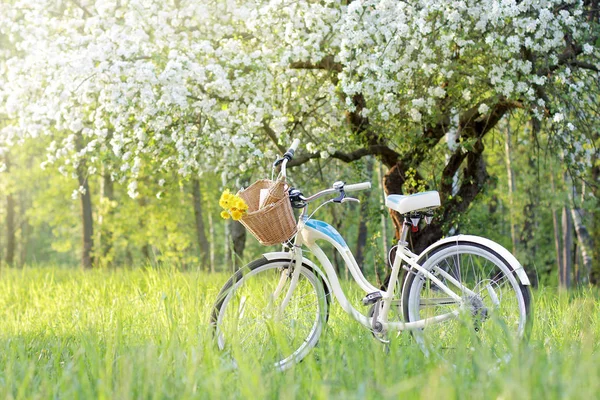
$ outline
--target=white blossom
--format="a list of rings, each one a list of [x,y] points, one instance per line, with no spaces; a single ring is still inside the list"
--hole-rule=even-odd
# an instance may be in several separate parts
[[[349,144],[345,114],[357,110],[356,94],[365,98],[359,113],[375,126],[397,126],[401,129],[381,129],[381,136],[394,140],[417,127],[436,122],[443,110],[476,108],[485,116],[499,99],[519,102],[538,118],[555,120],[568,111],[553,104],[561,99],[548,99],[539,88],[553,87],[545,93],[562,93],[581,110],[588,102],[583,81],[598,76],[588,71],[583,76],[576,71],[577,63],[565,62],[557,56],[566,52],[565,36],[581,45],[577,60],[598,66],[598,51],[587,37],[596,22],[589,22],[583,2],[569,2],[568,11],[561,0],[527,1],[500,0],[420,1],[373,0],[312,2],[305,0],[284,3],[280,0],[183,1],[178,3],[150,0],[83,2],[91,17],[75,2],[39,0],[6,2],[0,6],[0,30],[17,52],[0,51],[0,112],[8,122],[0,128],[0,147],[45,135],[53,137],[44,165],[54,165],[67,177],[84,160],[89,160],[88,171],[96,174],[99,166],[90,158],[106,152],[115,162],[111,169],[116,181],[129,181],[129,195],[137,195],[137,179],[147,168],[154,172],[175,171],[184,175],[263,164],[256,160],[275,157],[275,146],[264,139],[267,127],[281,146],[291,137],[318,137],[317,143],[332,143],[326,150],[313,143],[306,150],[327,157],[336,149]],[[330,70],[319,69],[329,62]]]
[[[418,109],[412,108],[409,112],[411,119],[416,122],[420,122],[422,118],[422,114],[417,110]]]
[[[134,180],[130,182],[127,187],[128,191],[128,195],[132,198],[136,198],[138,195],[137,189],[138,185],[136,180]]]

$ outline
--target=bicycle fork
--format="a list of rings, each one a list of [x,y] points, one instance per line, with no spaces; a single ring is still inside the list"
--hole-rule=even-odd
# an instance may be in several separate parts
[[[288,289],[282,302],[278,307],[276,315],[278,319],[282,316],[285,309],[290,300],[293,293],[298,283],[300,273],[302,264],[302,247],[294,245],[294,257],[292,263],[290,263],[290,267],[282,271],[278,285],[273,294],[273,300],[277,299],[282,293],[287,281],[290,280],[290,284]],[[290,273],[291,275],[291,281],[290,278]]]

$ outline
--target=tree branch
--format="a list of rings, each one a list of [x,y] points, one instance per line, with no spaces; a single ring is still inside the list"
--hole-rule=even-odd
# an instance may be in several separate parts
[[[308,62],[302,62],[300,61],[291,63],[290,66],[293,69],[323,70],[338,72],[338,73],[342,71],[343,67],[341,63],[335,62],[333,56],[327,56],[315,64]]]
[[[203,94],[209,97],[217,100],[223,102],[232,102],[232,99],[224,97],[210,93],[201,85],[196,85],[196,86],[200,91]],[[188,95],[187,98],[197,101],[203,100],[198,97],[193,95]]]
[[[542,70],[537,72],[537,76],[546,76],[551,73],[555,71],[560,67],[566,65],[573,65],[581,68],[599,71],[595,66],[585,62],[577,60],[576,57],[580,55],[583,51],[583,46],[576,43],[571,43],[563,52],[562,54],[558,56],[558,62],[554,65],[548,67]],[[595,36],[588,39],[588,43],[595,43],[598,38],[599,37]]]
[[[574,65],[580,68],[593,71],[596,72],[600,72],[600,69],[594,65],[593,64],[578,60],[572,60],[574,61],[570,62],[570,65]]]
[[[276,133],[268,124],[267,121],[263,121],[263,128],[266,133],[281,153],[282,154],[284,154],[287,150],[284,146],[279,144]]]
[[[87,18],[88,17],[93,17],[93,14],[77,0],[71,0],[71,2],[83,11]]]
[[[464,152],[460,146],[451,156],[448,161],[442,173],[440,188],[440,192],[443,196],[452,194],[453,182],[455,174],[459,170],[460,166],[466,157],[468,152]]]
[[[437,219],[425,229],[424,229],[414,238],[413,247],[413,251],[418,254],[428,246],[443,236],[444,232],[443,222],[448,221],[452,221],[454,217],[464,212],[480,192],[489,176],[486,169],[483,154],[479,152],[467,152],[467,165],[464,170],[463,183],[458,193],[452,199],[443,201],[443,216]]]
[[[358,160],[363,157],[370,155],[379,156],[386,154],[393,150],[384,145],[372,145],[374,146],[369,146],[355,150],[349,153],[339,151],[335,151],[334,153],[330,154],[330,158],[338,159],[344,162],[349,163]],[[312,159],[322,158],[320,153],[303,153],[295,156],[287,165],[289,167],[297,166],[305,163]]]
[[[502,99],[492,106],[489,114],[481,114],[479,111],[479,104],[466,111],[459,119],[459,123],[462,136],[473,138],[481,138],[494,127],[507,112],[515,108],[521,108],[523,107],[522,103],[515,101],[509,101]]]
[[[480,151],[467,153],[467,165],[464,170],[463,182],[456,196],[453,197],[445,208],[444,213],[444,220],[449,221],[451,213],[456,215],[465,211],[480,192],[489,177],[483,156],[483,147]]]

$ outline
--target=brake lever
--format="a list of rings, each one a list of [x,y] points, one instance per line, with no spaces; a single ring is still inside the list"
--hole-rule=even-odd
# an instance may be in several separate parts
[[[338,203],[338,204],[343,202],[346,197],[343,188],[342,189],[338,189],[339,191],[339,196],[332,200],[334,203]],[[334,183],[334,187],[335,189],[335,185]]]
[[[341,202],[342,204],[346,202],[355,202],[360,203],[360,200],[356,198],[346,197],[345,198],[341,200]]]

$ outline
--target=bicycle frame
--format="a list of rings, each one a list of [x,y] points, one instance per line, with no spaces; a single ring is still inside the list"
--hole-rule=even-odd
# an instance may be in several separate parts
[[[462,297],[454,292],[431,272],[419,265],[417,261],[421,257],[408,250],[406,239],[411,225],[404,222],[387,289],[383,291],[372,285],[363,275],[351,251],[340,234],[330,225],[322,221],[309,219],[304,208],[298,222],[298,233],[295,238],[291,260],[295,267],[283,272],[279,284],[274,293],[274,297],[279,297],[291,272],[290,286],[280,307],[280,312],[286,307],[298,282],[303,261],[302,246],[306,246],[317,258],[325,270],[331,291],[344,310],[356,320],[367,328],[375,330],[377,323],[381,324],[378,333],[384,333],[390,330],[396,331],[421,329],[431,324],[439,323],[458,316],[465,304],[463,295],[478,296],[441,268],[433,268],[437,274],[461,290]],[[440,289],[448,295],[450,299],[439,299],[440,304],[448,304],[453,301],[459,306],[455,311],[413,322],[389,322],[388,319],[401,267],[412,273],[419,273],[433,282]],[[332,244],[342,257],[354,280],[365,293],[369,294],[379,292],[382,300],[374,303],[381,308],[374,314],[376,318],[367,316],[358,311],[348,300],[341,286],[333,265],[321,248],[316,244],[316,240],[324,240]],[[524,285],[529,285],[529,281],[522,267],[505,249],[486,239],[476,238],[477,242],[485,241],[506,258],[514,260],[513,265],[520,265],[514,270]],[[300,143],[297,138],[281,160],[281,175],[286,179],[286,166]],[[336,193],[335,183],[333,189],[328,189],[305,199],[307,203],[323,195]],[[347,185],[347,189],[361,190],[366,188],[363,184]],[[340,203],[345,199],[342,195]],[[343,182],[341,188],[345,187]]]
[[[269,362],[279,370],[285,370],[302,360],[317,343],[329,316],[330,305],[336,299],[346,313],[373,333],[377,340],[389,344],[388,333],[410,330],[424,352],[428,355],[423,330],[429,326],[461,317],[471,317],[476,332],[490,316],[498,316],[502,332],[513,331],[520,337],[525,337],[531,329],[531,294],[527,287],[530,283],[523,267],[509,251],[491,240],[479,236],[460,235],[443,238],[430,245],[418,255],[408,249],[407,237],[410,230],[416,230],[420,217],[425,216],[427,225],[431,222],[432,210],[441,205],[439,194],[433,191],[411,195],[390,195],[385,202],[386,206],[404,216],[400,238],[396,247],[396,254],[385,290],[380,290],[367,280],[345,240],[330,224],[310,218],[325,204],[360,201],[346,194],[372,188],[370,182],[348,184],[337,180],[329,187],[305,197],[297,188],[288,187],[287,198],[290,206],[302,210],[297,222],[297,234],[291,239],[289,234],[279,239],[286,239],[280,251],[263,253],[261,257],[235,273],[219,292],[210,320],[220,349],[233,348],[246,344],[245,348],[260,346],[264,355],[274,357]],[[346,296],[332,262],[319,245],[320,241],[328,242],[338,252],[356,284],[366,293],[362,303],[370,309],[365,314],[353,306]],[[273,167],[282,166],[277,179],[286,181],[286,167],[300,143],[296,138],[285,154],[274,162]],[[441,332],[439,346],[453,347],[463,339],[461,335],[447,341],[445,333],[453,330],[442,327],[442,332],[432,329],[433,336]],[[280,324],[284,330],[275,337],[270,321]],[[260,286],[247,285],[245,291],[235,292],[250,280]],[[310,259],[303,256],[303,249],[315,255]],[[501,301],[506,292],[507,307]],[[309,214],[308,207],[312,204],[316,206]],[[239,341],[239,332],[247,333]],[[432,305],[435,309],[423,310]]]
[[[292,260],[295,265],[291,278],[290,286],[280,308],[285,308],[296,286],[300,273],[303,258],[301,249],[303,245],[307,247],[309,251],[315,255],[324,269],[333,294],[343,309],[357,321],[371,330],[375,322],[381,323],[382,332],[421,329],[428,325],[445,321],[459,315],[459,310],[413,322],[388,322],[388,316],[394,297],[397,280],[401,268],[410,269],[407,264],[434,282],[451,298],[458,304],[462,306],[463,302],[462,298],[445,285],[435,276],[417,263],[419,257],[406,248],[406,237],[410,226],[404,225],[395,260],[393,264],[387,291],[381,290],[372,285],[363,275],[351,251],[340,234],[330,225],[322,221],[308,219],[304,216],[299,220],[298,233],[295,240]],[[376,321],[357,310],[348,300],[341,286],[336,272],[331,262],[322,249],[315,241],[324,240],[332,244],[341,256],[355,281],[365,293],[371,293],[378,292],[382,295],[381,308]],[[283,272],[280,283],[273,296],[279,296],[284,285],[289,276],[290,271]],[[453,283],[468,293],[473,293],[447,274],[446,279],[451,278]]]

